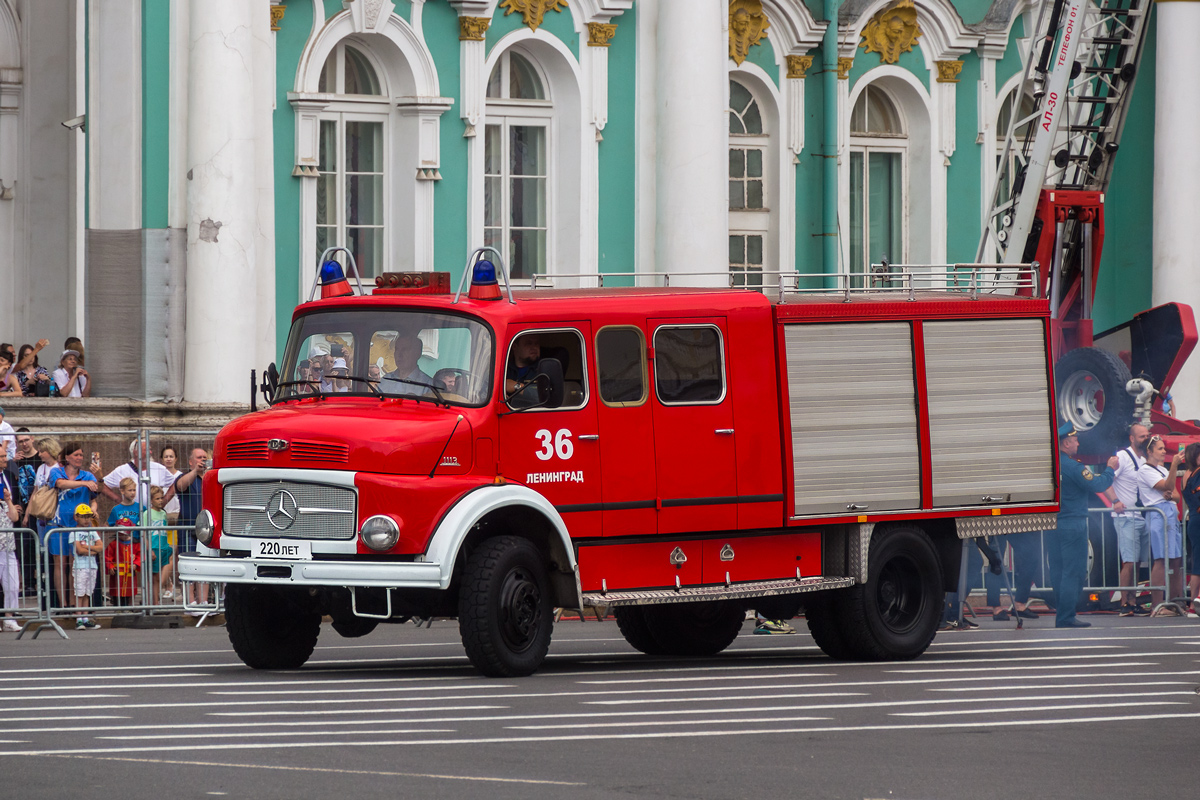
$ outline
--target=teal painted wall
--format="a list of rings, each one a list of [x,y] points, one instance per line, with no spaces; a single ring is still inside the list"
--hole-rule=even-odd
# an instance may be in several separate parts
[[[168,227],[169,141],[170,18],[171,8],[168,0],[142,0],[142,227],[148,229],[164,229]]]
[[[633,272],[635,265],[635,216],[636,194],[635,169],[636,157],[635,114],[636,92],[636,23],[634,14],[627,13],[613,20],[619,26],[609,48],[608,121],[602,133],[603,141],[599,143],[599,210],[598,223],[599,237],[598,268],[600,272]]]
[[[746,60],[758,66],[767,73],[778,89],[779,79],[780,70],[776,60],[775,52],[769,38],[764,37],[755,45],[750,48]]]
[[[578,59],[581,39],[574,29],[574,21],[571,13],[567,8],[560,11],[546,13],[539,31],[543,30],[561,40]],[[497,8],[486,35],[486,46],[489,53],[499,40],[509,33],[523,27],[523,16],[519,13],[505,13],[506,9]],[[622,17],[614,20],[619,23],[624,19]],[[427,4],[426,15],[430,8]]]
[[[300,291],[300,197],[301,179],[291,175],[295,159],[295,113],[286,96],[294,87],[297,65],[313,24],[312,4],[304,2],[290,2],[276,37],[276,83],[275,112],[273,118],[274,136],[275,246],[276,293],[276,326],[277,358],[281,358],[292,316]],[[315,274],[315,265],[304,265],[306,277]]]
[[[821,67],[822,57],[820,48],[809,52],[815,58],[805,77],[805,111],[804,115],[805,143],[795,168],[795,215],[795,265],[798,272],[813,274],[822,272],[822,200],[824,192],[822,149],[824,145],[823,127],[824,77]],[[785,158],[791,152],[785,149]]]
[[[427,43],[433,55],[442,95],[455,98],[455,104],[440,117],[440,173],[443,179],[434,185],[434,265],[417,267],[451,272],[455,287],[470,251],[483,243],[473,239],[467,223],[467,161],[468,141],[462,136],[465,130],[459,105],[461,80],[457,14],[447,3],[426,3],[422,23]]]
[[[978,127],[978,82],[980,75],[979,59],[972,53],[963,57],[963,66],[955,92],[955,149],[947,175],[947,257],[950,262],[969,262],[974,260],[981,230],[982,204],[981,145],[976,143]]]
[[[901,54],[895,66],[899,67],[911,73],[920,80],[928,92],[930,77],[919,43],[912,51]],[[867,53],[860,47],[855,54],[849,77],[851,89],[865,73],[883,64],[879,53]]]
[[[1106,234],[1093,311],[1096,332],[1128,321],[1134,314],[1152,307],[1152,249],[1155,93],[1156,89],[1156,14],[1151,17],[1144,46],[1145,56],[1142,60],[1106,199]]]

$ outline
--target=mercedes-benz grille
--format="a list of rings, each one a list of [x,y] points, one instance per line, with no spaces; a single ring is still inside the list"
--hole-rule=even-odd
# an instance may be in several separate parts
[[[356,534],[356,493],[349,488],[291,481],[266,481],[228,484],[224,490],[224,533],[231,536],[341,540],[352,539]]]

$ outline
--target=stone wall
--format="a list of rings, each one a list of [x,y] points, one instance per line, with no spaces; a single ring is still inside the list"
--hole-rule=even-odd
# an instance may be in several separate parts
[[[4,410],[4,420],[15,428],[27,427],[32,431],[123,431],[145,428],[153,430],[215,431],[231,420],[248,412],[248,404],[210,404],[189,402],[169,403],[116,398],[42,398],[0,397],[0,405]]]

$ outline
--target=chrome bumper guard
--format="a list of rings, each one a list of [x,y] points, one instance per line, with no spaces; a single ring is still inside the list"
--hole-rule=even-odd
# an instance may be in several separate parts
[[[378,562],[313,560],[309,561],[180,555],[178,571],[181,580],[196,582],[266,584],[317,587],[358,587],[443,589],[441,564],[425,562]]]

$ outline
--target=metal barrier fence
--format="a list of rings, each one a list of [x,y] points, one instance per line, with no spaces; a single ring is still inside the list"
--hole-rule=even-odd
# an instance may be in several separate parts
[[[221,587],[189,588],[176,578],[176,556],[181,548],[190,546],[194,516],[199,511],[199,495],[188,493],[188,486],[198,492],[203,474],[209,465],[215,431],[131,429],[127,430],[69,431],[41,430],[15,432],[19,455],[9,463],[19,480],[13,487],[13,501],[22,506],[22,517],[13,533],[17,574],[13,600],[6,591],[0,616],[19,622],[21,634],[33,629],[35,637],[48,627],[67,637],[57,618],[189,612],[201,625],[206,617],[221,610]],[[102,545],[96,565],[96,589],[76,598],[73,578],[76,557],[69,537],[79,530],[95,531]],[[137,535],[137,561],[149,567],[123,576],[115,594],[108,570],[130,567],[103,558],[121,529]],[[37,487],[50,485],[50,477],[56,478],[57,507],[50,519],[41,520],[28,515],[28,503]],[[81,503],[97,510],[99,526],[77,528],[73,510]],[[8,583],[11,562],[0,549],[0,584]],[[183,494],[167,499],[168,487],[182,488]]]
[[[1163,539],[1164,569],[1161,583],[1138,583],[1144,565],[1146,575],[1153,581],[1152,559],[1137,562],[1133,585],[1121,585],[1119,580],[1115,583],[1094,583],[1091,579],[1096,576],[1106,577],[1111,560],[1109,545],[1117,536],[1109,536],[1104,521],[1113,511],[1108,507],[1090,508],[1088,520],[1089,561],[1088,578],[1081,593],[1100,595],[1121,592],[1149,592],[1162,594],[1162,600],[1156,602],[1152,612],[1156,613],[1164,607],[1186,615],[1186,597],[1181,594],[1175,596],[1171,594],[1172,583],[1178,588],[1182,581],[1172,564],[1170,535],[1164,511],[1151,507],[1126,509],[1127,513],[1154,514],[1163,520]],[[1030,589],[1033,596],[1054,591],[1049,582],[1047,535],[1054,531],[1042,531],[1039,540],[1039,566],[1032,572],[1035,577]],[[986,560],[981,558],[981,580],[989,598],[1009,594],[1010,606],[1014,600],[1010,586],[1005,585],[1005,576],[988,577]],[[970,540],[965,539],[958,597],[964,600],[976,584],[974,580],[968,581],[968,556],[973,561],[975,549]],[[1185,515],[1179,518],[1181,541],[1179,570],[1186,574],[1189,562]],[[1011,548],[1006,552],[1007,536],[1001,536],[991,539],[999,548],[1008,575],[1014,575],[1013,564],[1015,554]],[[1120,566],[1119,547],[1116,556],[1116,567]]]

